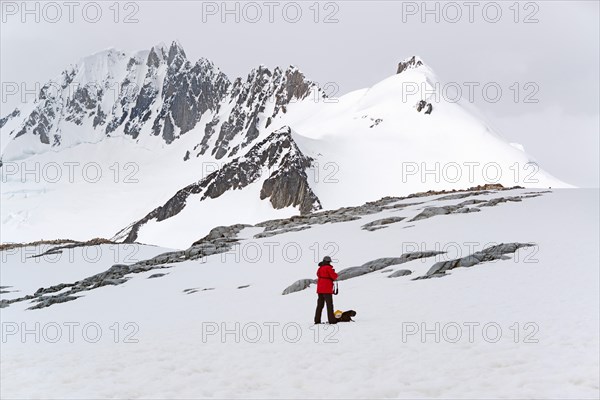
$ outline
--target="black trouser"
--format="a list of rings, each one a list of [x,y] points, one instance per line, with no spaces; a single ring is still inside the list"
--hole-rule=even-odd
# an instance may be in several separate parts
[[[327,304],[327,314],[329,323],[336,323],[337,319],[335,318],[334,311],[332,294],[323,294],[318,294],[318,298],[316,310],[315,317],[314,321],[316,324],[321,323],[321,317],[323,308],[325,303]]]

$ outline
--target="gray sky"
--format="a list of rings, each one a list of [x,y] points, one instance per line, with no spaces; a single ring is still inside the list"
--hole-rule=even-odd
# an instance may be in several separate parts
[[[374,84],[395,72],[398,61],[414,54],[421,56],[442,81],[455,83],[467,98],[469,82],[477,82],[472,99],[489,123],[509,141],[518,142],[547,170],[567,182],[588,187],[599,187],[599,78],[600,62],[599,1],[521,1],[475,2],[470,7],[463,1],[449,2],[424,2],[372,1],[300,2],[282,1],[228,2],[226,7],[234,12],[226,15],[223,2],[181,1],[119,2],[117,23],[113,1],[97,3],[102,14],[96,18],[96,7],[89,2],[78,2],[72,10],[72,23],[68,8],[61,0],[52,4],[27,2],[32,14],[25,14],[21,2],[2,1],[0,80],[33,86],[35,82],[45,82],[82,57],[109,47],[130,51],[146,49],[159,42],[180,41],[190,59],[209,58],[231,78],[245,75],[256,65],[278,66],[296,65],[311,79],[320,83],[334,82],[339,88],[339,95]],[[481,88],[486,84],[501,88],[503,94],[496,103],[487,98]],[[4,116],[20,103],[20,96],[10,96],[2,101],[0,114]],[[138,22],[125,23],[126,16]]]

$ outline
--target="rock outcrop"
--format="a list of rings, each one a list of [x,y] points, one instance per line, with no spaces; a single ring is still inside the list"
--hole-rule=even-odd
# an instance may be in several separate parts
[[[314,279],[300,279],[285,289],[282,293],[282,295],[285,295],[297,292],[303,290],[307,288],[312,284],[316,284],[316,280]]]
[[[487,200],[481,200],[473,199],[464,201],[456,205],[452,205],[435,207],[427,207],[419,214],[410,220],[410,222],[416,221],[433,217],[439,215],[444,215],[460,213],[464,213],[479,212],[481,207],[489,207],[508,202],[519,202],[526,198],[537,197],[541,194],[531,194],[533,195],[516,196],[500,197]],[[478,207],[467,207],[475,204]]]
[[[446,276],[446,272],[453,269],[461,267],[470,267],[482,263],[497,260],[502,260],[511,259],[505,254],[512,254],[521,248],[535,246],[535,243],[503,243],[498,245],[489,247],[462,258],[446,261],[442,261],[438,262],[431,267],[425,275],[412,279],[415,280],[428,279],[430,278]]]
[[[402,254],[400,257],[390,257],[373,260],[356,267],[349,267],[338,272],[338,280],[342,281],[359,276],[380,270],[393,265],[397,265],[418,259],[431,257],[445,253],[440,251],[424,251],[422,252],[414,252]]]
[[[405,217],[389,217],[387,218],[379,219],[368,223],[362,226],[362,229],[369,231],[373,231],[385,228],[390,224],[396,223],[401,221],[405,219]]]
[[[181,262],[201,259],[207,256],[229,252],[239,240],[238,236],[241,231],[251,225],[237,224],[229,226],[220,226],[213,229],[204,237],[195,242],[188,249],[160,254],[152,258],[131,264],[115,264],[103,272],[72,283],[62,283],[39,289],[35,292],[18,298],[0,300],[0,308],[7,307],[12,303],[31,300],[35,303],[28,309],[38,309],[64,302],[76,300],[82,292],[109,285],[119,285],[130,279],[132,274],[167,268]],[[425,197],[424,193],[402,197],[388,197],[356,207],[345,207],[337,210],[325,211],[283,219],[265,221],[252,227],[264,227],[263,237],[309,229],[314,225],[329,223],[342,223],[359,219],[363,216],[387,210],[397,210],[410,205],[417,205],[422,203],[409,203],[400,201],[415,198]],[[436,262],[426,274],[412,279],[417,280],[446,276],[446,272],[459,267],[470,267],[478,264],[495,260],[508,259],[507,254],[515,253],[520,248],[536,246],[532,243],[520,243],[516,242],[497,245],[458,259]],[[391,272],[385,268],[418,259],[433,257],[445,253],[440,251],[422,251],[403,254],[399,257],[387,257],[375,259],[358,266],[343,269],[338,273],[340,282],[377,271]],[[484,201],[475,199],[467,200],[454,206],[464,209],[467,204],[477,204],[481,207],[490,207],[508,201],[522,201],[522,199],[540,196],[540,191],[522,196],[500,197]],[[45,243],[56,245],[42,254],[54,254],[66,248],[107,243],[106,239],[94,239],[87,242],[76,242],[67,240],[45,241]],[[446,194],[434,200],[452,200],[461,199],[491,189],[482,185],[469,191],[436,192],[432,195]],[[282,294],[288,294],[304,290],[314,283],[315,279],[301,279],[284,289]],[[399,270],[389,275],[390,278],[411,275],[411,270]],[[212,290],[215,288],[191,288],[183,291],[188,294],[204,290]],[[30,244],[10,244],[3,247],[0,251],[12,249]],[[156,278],[167,274],[161,272],[150,274],[149,278]],[[2,286],[0,289],[7,293],[14,292],[5,290],[11,286]],[[239,288],[249,287],[242,284]]]
[[[238,77],[234,82],[227,97],[223,102],[224,113],[219,113],[206,125],[202,141],[192,149],[197,156],[205,154],[209,149],[211,141],[215,141],[210,154],[217,159],[235,156],[242,149],[252,144],[262,129],[267,129],[272,121],[278,116],[286,112],[286,108],[289,104],[306,99],[314,90],[320,98],[325,96],[315,83],[307,80],[299,70],[291,66],[285,71],[278,67],[272,71],[261,65],[250,72],[245,81]]]
[[[236,234],[248,225],[237,224],[229,227],[216,227],[205,237],[197,241],[189,248],[185,250],[164,253],[149,259],[140,261],[130,265],[122,264],[115,264],[105,271],[72,283],[63,283],[39,289],[33,294],[8,300],[4,299],[0,300],[0,308],[8,307],[12,303],[30,300],[38,303],[28,309],[40,309],[59,303],[75,300],[79,297],[75,294],[109,285],[119,285],[129,280],[129,275],[159,269],[170,268],[172,264],[199,259],[210,255],[224,253],[231,250],[238,241]],[[164,273],[155,273],[148,278],[156,278],[164,275]]]
[[[128,243],[136,240],[140,228],[150,220],[160,221],[173,217],[184,209],[190,195],[197,195],[198,201],[217,198],[228,191],[241,189],[259,180],[265,172],[272,171],[263,183],[260,195],[260,200],[268,198],[274,208],[279,209],[291,206],[297,207],[302,214],[321,209],[321,203],[310,187],[305,170],[311,166],[312,159],[304,155],[294,142],[290,128],[286,127],[274,132],[262,141],[254,145],[243,157],[239,157],[226,164],[200,181],[190,185],[180,190],[162,206],[156,208],[139,221],[135,222],[115,235]]]
[[[412,57],[406,59],[398,64],[397,72],[395,73],[399,74],[409,69],[417,68],[418,67],[423,65],[423,63],[421,59],[416,56],[412,56]]]
[[[388,278],[392,278],[410,275],[412,274],[412,271],[407,269],[401,269],[399,270],[398,270],[389,275]]]

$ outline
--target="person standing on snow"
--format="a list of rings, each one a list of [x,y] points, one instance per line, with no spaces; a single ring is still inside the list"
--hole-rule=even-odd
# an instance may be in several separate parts
[[[327,310],[328,322],[331,324],[336,324],[337,320],[334,314],[333,297],[332,299],[334,285],[334,281],[338,278],[338,275],[331,264],[331,259],[329,256],[325,256],[321,262],[318,263],[319,267],[317,271],[317,290],[318,298],[315,316],[314,320],[315,324],[320,324],[322,312],[325,302],[327,305]]]

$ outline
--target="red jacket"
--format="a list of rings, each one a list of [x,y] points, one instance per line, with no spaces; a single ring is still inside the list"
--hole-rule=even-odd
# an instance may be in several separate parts
[[[326,264],[319,267],[317,271],[317,278],[318,276],[317,285],[317,293],[322,294],[333,294],[333,281],[337,279],[338,275],[332,266]]]

